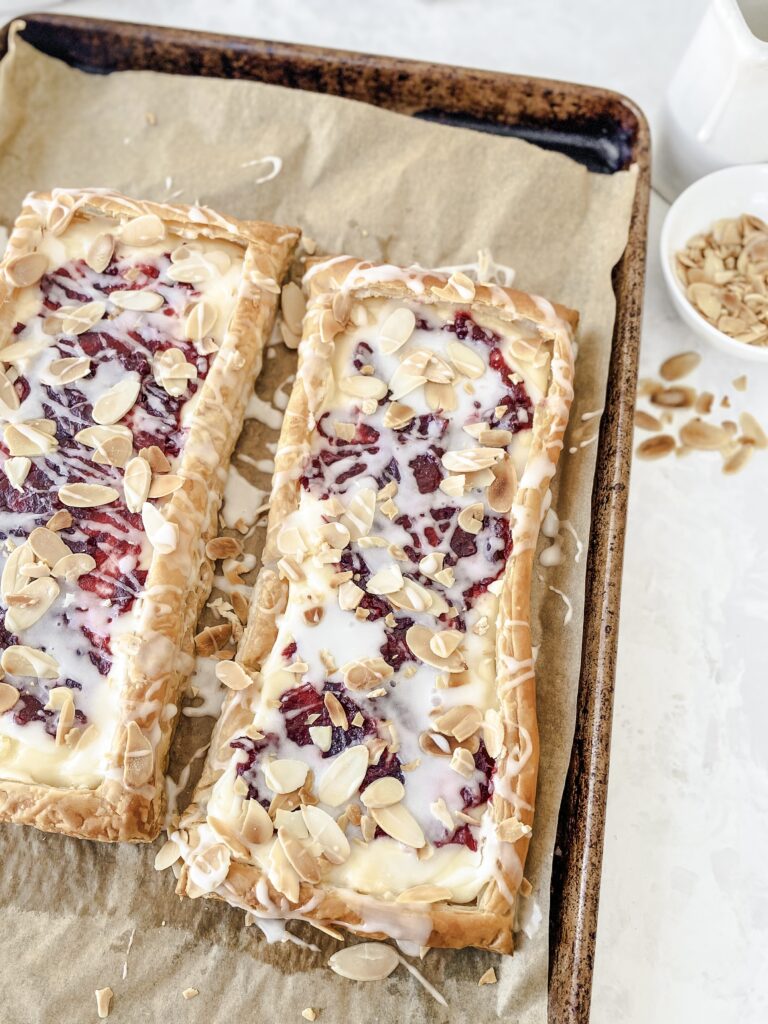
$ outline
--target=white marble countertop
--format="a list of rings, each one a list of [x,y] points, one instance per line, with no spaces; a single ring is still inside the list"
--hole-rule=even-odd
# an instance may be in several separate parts
[[[625,568],[608,815],[592,1014],[594,1024],[757,1024],[768,1019],[768,876],[763,859],[768,840],[768,701],[762,689],[766,679],[768,454],[760,452],[739,476],[723,477],[717,457],[704,454],[652,463],[636,461],[633,471]],[[666,84],[707,0],[640,0],[620,4],[613,0],[340,0],[217,0],[134,0],[130,5],[90,1],[29,6],[332,46],[600,84],[625,92],[642,106],[653,122]],[[697,347],[695,338],[677,318],[664,292],[656,250],[665,202],[653,197],[641,374],[652,376],[666,355]],[[738,362],[703,349],[704,360],[692,384],[722,394],[768,421],[768,367]],[[748,392],[737,396],[729,381],[746,371]],[[18,14],[20,4],[0,2],[0,15]]]

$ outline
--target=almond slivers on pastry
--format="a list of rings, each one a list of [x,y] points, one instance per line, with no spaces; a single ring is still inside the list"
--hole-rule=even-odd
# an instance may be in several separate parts
[[[535,296],[444,274],[336,259],[313,265],[305,279],[310,293],[295,383],[278,445],[265,552],[233,678],[200,784],[163,863],[180,856],[179,891],[189,896],[214,895],[263,917],[297,918],[434,947],[475,946],[510,952],[514,906],[533,822],[538,756],[529,602],[533,558],[546,493],[555,472],[572,397],[574,313]]]
[[[279,285],[298,236],[297,231],[225,218],[208,209],[141,202],[99,189],[28,195],[14,227],[0,275],[0,819],[102,840],[154,838],[160,828],[164,770],[179,698],[192,667],[192,632],[212,574],[206,567],[206,543],[214,536],[225,472],[274,316]]]

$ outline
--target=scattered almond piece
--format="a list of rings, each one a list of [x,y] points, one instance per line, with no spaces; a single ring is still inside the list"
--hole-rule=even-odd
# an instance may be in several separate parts
[[[497,977],[494,968],[492,967],[487,970],[484,973],[480,978],[477,986],[492,985],[497,983]]]
[[[695,352],[683,352],[670,357],[662,363],[659,371],[662,378],[666,381],[675,381],[680,379],[692,372],[701,362],[701,356]]]
[[[97,1014],[100,1019],[104,1019],[108,1017],[111,1007],[111,1002],[113,998],[113,991],[108,987],[95,990],[95,995],[97,1007]]]
[[[191,1000],[199,995],[199,990],[195,988],[190,988],[183,989],[182,995],[185,1000]]]
[[[636,449],[636,455],[640,458],[648,460],[661,458],[671,453],[676,448],[675,440],[672,436],[664,434],[660,434],[643,441]]]

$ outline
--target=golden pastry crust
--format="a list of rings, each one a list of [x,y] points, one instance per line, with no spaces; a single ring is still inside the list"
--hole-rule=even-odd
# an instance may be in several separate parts
[[[521,884],[533,818],[539,750],[530,626],[530,591],[536,544],[546,495],[558,461],[573,393],[572,332],[578,321],[577,313],[528,294],[492,285],[474,285],[463,275],[452,276],[411,268],[404,270],[340,258],[317,263],[308,274],[310,302],[305,320],[298,375],[286,412],[277,452],[263,565],[254,589],[246,630],[238,654],[239,663],[256,673],[270,653],[277,637],[277,622],[288,600],[288,583],[280,577],[278,537],[282,524],[298,507],[298,481],[315,421],[313,411],[321,407],[332,377],[329,342],[345,328],[352,301],[383,297],[429,305],[445,304],[468,311],[485,324],[507,325],[523,319],[537,328],[539,341],[527,347],[544,346],[549,356],[549,379],[545,397],[535,407],[531,446],[512,506],[514,544],[500,591],[496,640],[496,691],[504,725],[505,749],[497,763],[498,783],[487,807],[495,822],[520,822],[522,834],[499,842],[497,869],[473,905],[396,903],[325,885],[301,884],[298,899],[287,902],[257,865],[233,851],[224,883],[208,894],[273,917],[279,905],[291,916],[326,925],[341,925],[368,938],[392,935],[433,947],[476,947],[511,953],[515,896]],[[182,819],[181,845],[186,847],[177,892],[195,896],[203,894],[190,876],[200,827],[206,820],[206,803],[231,754],[230,740],[253,719],[238,693],[227,698],[195,798]],[[373,915],[389,930],[372,932],[365,920]]]
[[[168,710],[178,704],[193,666],[193,637],[196,621],[212,585],[213,568],[204,551],[207,541],[218,534],[218,513],[230,455],[241,429],[245,406],[262,363],[262,351],[271,329],[283,278],[299,235],[298,230],[225,218],[210,209],[139,201],[101,190],[56,190],[50,194],[31,194],[25,201],[0,268],[0,329],[6,338],[14,321],[15,287],[7,271],[10,262],[37,249],[41,228],[58,220],[55,233],[107,214],[120,227],[142,216],[156,215],[175,244],[202,239],[229,242],[242,252],[242,270],[232,317],[199,394],[176,471],[183,481],[163,508],[167,521],[177,525],[180,539],[172,553],[153,552],[142,597],[135,650],[129,655],[126,682],[120,696],[120,722],[108,758],[108,775],[96,788],[62,787],[3,779],[0,760],[0,821],[30,824],[38,828],[96,840],[150,841],[161,829],[165,771],[176,715]],[[132,746],[148,744],[150,753],[138,775],[124,766],[129,733]]]

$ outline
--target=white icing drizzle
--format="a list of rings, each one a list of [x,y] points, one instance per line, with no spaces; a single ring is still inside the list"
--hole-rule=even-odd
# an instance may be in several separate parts
[[[565,612],[563,621],[563,625],[568,625],[571,621],[573,617],[573,607],[570,598],[561,590],[551,585],[548,585],[548,589],[558,595],[562,600],[565,606]]]
[[[274,179],[280,174],[283,164],[282,158],[275,156],[265,156],[241,163],[241,168],[249,168],[258,166],[262,164],[268,165],[265,173],[259,177],[253,179],[251,183],[256,185],[265,183]]]

